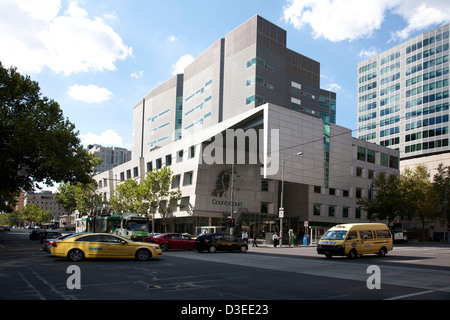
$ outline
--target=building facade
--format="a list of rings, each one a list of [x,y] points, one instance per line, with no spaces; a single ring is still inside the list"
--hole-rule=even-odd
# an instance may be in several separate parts
[[[173,171],[172,189],[180,188],[182,195],[181,204],[165,222],[169,231],[199,233],[202,226],[224,227],[230,215],[237,221],[236,231],[245,230],[260,237],[280,230],[279,209],[282,202],[284,208],[283,231],[314,234],[317,238],[332,225],[345,222],[367,222],[366,213],[361,211],[357,204],[358,199],[371,195],[372,178],[379,173],[398,174],[399,152],[394,150],[352,137],[352,130],[336,125],[336,94],[320,89],[320,63],[286,48],[286,31],[256,15],[215,43],[186,68],[184,74],[177,75],[153,90],[133,108],[133,157],[131,161],[95,176],[105,200],[109,200],[117,185],[128,179],[142,180],[147,172],[166,166]],[[156,221],[161,223],[162,217],[156,214]],[[280,196],[283,185],[283,202]]]
[[[94,170],[99,173],[109,170],[115,167],[131,160],[132,155],[131,151],[124,148],[114,147],[104,147],[95,143],[94,145],[89,145],[87,149],[91,153],[93,153],[103,160],[101,164]]]
[[[23,200],[23,204],[22,208],[28,205],[34,204],[41,208],[44,212],[49,211],[52,216],[52,221],[45,224],[50,226],[57,225],[61,216],[68,215],[65,209],[56,202],[55,194],[51,191],[43,191],[39,193],[31,192],[24,193]]]
[[[450,88],[449,33],[450,25],[447,24],[413,38],[382,53],[360,62],[357,69],[358,83],[358,107],[357,118],[358,138],[399,150],[401,159],[401,166],[404,167],[418,163],[427,164],[432,170],[435,163],[443,158],[444,162],[448,162],[449,142],[449,92]]]

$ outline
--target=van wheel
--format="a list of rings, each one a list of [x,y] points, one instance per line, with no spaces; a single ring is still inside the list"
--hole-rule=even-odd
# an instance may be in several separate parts
[[[216,251],[216,247],[214,246],[210,246],[208,249],[209,252],[211,253],[215,253]]]
[[[244,245],[240,247],[240,252],[243,253],[247,252],[247,247]]]
[[[352,249],[348,254],[347,258],[348,257],[350,259],[356,259],[357,257],[357,253],[356,249]]]
[[[379,258],[380,257],[382,257],[386,256],[387,252],[387,249],[384,247],[382,247],[378,253]]]

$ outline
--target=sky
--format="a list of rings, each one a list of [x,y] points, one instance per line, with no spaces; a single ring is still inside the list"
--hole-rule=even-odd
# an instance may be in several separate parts
[[[185,67],[216,41],[252,17],[257,14],[287,31],[287,47],[321,63],[321,87],[337,93],[337,124],[355,130],[356,126],[357,63],[431,29],[450,22],[450,0],[230,0],[226,1],[208,0],[0,0],[0,60],[5,68],[13,66],[39,83],[42,95],[59,102],[66,118],[75,124],[83,145],[94,144],[132,149],[132,121],[133,107],[151,91],[177,73],[182,73]]]

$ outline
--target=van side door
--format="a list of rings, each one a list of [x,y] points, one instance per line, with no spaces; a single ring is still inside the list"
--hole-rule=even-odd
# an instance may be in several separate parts
[[[375,252],[376,248],[373,247],[374,238],[371,230],[360,230],[359,233],[360,233],[361,243],[361,248],[358,252],[361,254],[363,254]]]

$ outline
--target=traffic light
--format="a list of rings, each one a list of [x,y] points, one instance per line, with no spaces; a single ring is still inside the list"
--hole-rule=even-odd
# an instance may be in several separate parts
[[[228,217],[227,223],[229,227],[234,227],[235,225],[235,219],[229,218]]]

